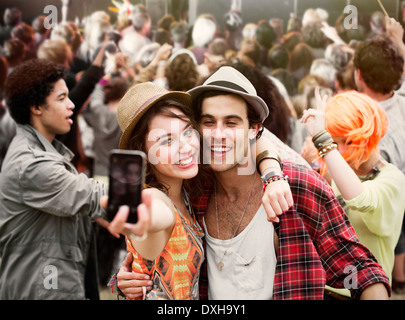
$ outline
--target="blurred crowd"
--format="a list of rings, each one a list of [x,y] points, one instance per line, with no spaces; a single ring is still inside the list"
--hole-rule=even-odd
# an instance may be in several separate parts
[[[23,62],[35,58],[50,60],[63,65],[68,71],[66,83],[73,96],[75,119],[71,132],[59,138],[75,153],[73,163],[79,171],[98,179],[106,179],[108,172],[108,152],[117,147],[121,133],[116,117],[117,104],[133,84],[151,81],[169,90],[187,91],[200,84],[221,66],[230,65],[237,69],[253,83],[259,96],[268,104],[270,115],[263,125],[280,140],[303,157],[313,168],[317,170],[317,154],[309,146],[307,128],[300,121],[304,111],[315,106],[315,88],[319,87],[322,95],[331,96],[349,90],[360,90],[355,71],[366,65],[375,72],[368,76],[377,82],[385,83],[389,88],[367,86],[376,94],[389,93],[400,89],[403,66],[398,61],[399,70],[386,70],[373,61],[372,47],[365,48],[364,44],[371,39],[379,39],[380,47],[388,48],[399,33],[387,31],[385,15],[380,12],[373,13],[368,23],[352,28],[345,28],[344,23],[347,14],[343,14],[335,21],[331,21],[326,10],[319,8],[308,8],[301,17],[294,16],[287,21],[277,18],[246,23],[240,10],[231,10],[224,15],[222,21],[218,21],[209,13],[201,14],[192,26],[185,20],[177,20],[170,13],[160,18],[156,26],[152,26],[151,18],[145,6],[136,4],[130,8],[121,8],[114,23],[107,11],[97,11],[86,17],[79,24],[72,21],[63,22],[50,29],[45,28],[47,16],[39,16],[30,23],[24,20],[19,8],[7,8],[0,31],[0,167],[10,142],[15,134],[16,125],[8,113],[2,92],[10,72]],[[101,229],[98,244],[100,259],[107,260],[101,265],[100,282],[104,284],[123,258],[110,255],[111,247],[123,248],[123,241],[113,239]],[[405,287],[403,256],[395,267],[400,271],[393,275],[398,284],[393,288],[399,292]],[[405,164],[395,164],[403,171]],[[367,83],[367,75],[363,72],[363,77]]]

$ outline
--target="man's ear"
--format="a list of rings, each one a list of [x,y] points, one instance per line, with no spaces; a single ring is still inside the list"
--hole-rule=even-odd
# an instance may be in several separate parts
[[[249,130],[249,140],[252,140],[256,138],[262,126],[261,124],[255,124],[251,126]]]
[[[32,106],[30,106],[30,111],[33,115],[37,115],[38,116],[42,114],[40,107],[36,105]]]
[[[354,76],[355,83],[358,90],[359,91],[361,92],[365,90],[366,87],[367,89],[367,85],[364,80],[361,71],[359,69],[355,69]]]

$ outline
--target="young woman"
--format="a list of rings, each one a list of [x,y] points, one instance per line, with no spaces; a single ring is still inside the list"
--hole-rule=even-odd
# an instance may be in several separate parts
[[[321,174],[328,170],[332,179],[332,187],[346,211],[349,219],[361,243],[369,248],[390,279],[394,263],[394,250],[400,234],[405,206],[405,177],[399,169],[383,160],[379,153],[378,146],[380,140],[386,133],[388,126],[388,119],[385,112],[379,104],[368,96],[354,91],[350,91],[336,95],[327,102],[321,99],[318,90],[316,91],[317,109],[310,109],[305,111],[301,121],[307,124],[309,133],[313,138],[314,145],[319,151],[319,156],[323,158],[324,166],[321,170]]]
[[[189,192],[196,189],[196,182],[190,188],[190,180],[197,175],[200,143],[192,118],[191,97],[185,92],[170,92],[150,83],[144,83],[132,87],[120,102],[117,112],[118,121],[123,132],[119,147],[123,149],[142,150],[147,156],[146,188],[143,193],[144,202],[154,204],[149,207],[150,217],[143,215],[141,207],[139,221],[139,237],[124,227],[114,231],[126,234],[127,248],[133,257],[132,270],[141,273],[148,274],[153,282],[153,286],[143,299],[198,299],[199,295],[198,285],[200,268],[204,258],[202,241],[203,233],[195,219],[188,201]],[[127,209],[123,207],[119,213],[126,221]],[[116,220],[109,228],[116,228]],[[146,232],[141,231],[142,227]]]

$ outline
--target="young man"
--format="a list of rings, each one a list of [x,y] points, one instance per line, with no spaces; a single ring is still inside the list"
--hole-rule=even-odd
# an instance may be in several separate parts
[[[261,203],[263,182],[255,169],[246,175],[241,159],[252,154],[250,140],[254,139],[267,115],[262,112],[263,106],[252,85],[242,74],[230,67],[222,67],[202,85],[189,91],[193,98],[196,116],[203,133],[204,143],[203,151],[215,177],[203,196],[193,205],[200,222],[205,228],[207,272],[201,271],[200,297],[214,299],[323,299],[325,283],[344,288],[350,270],[355,278],[355,285],[350,286],[353,298],[372,299],[387,299],[390,292],[388,279],[368,249],[360,244],[342,209],[327,182],[310,169],[283,160],[283,173],[277,178],[284,179],[288,176],[294,204],[289,210],[279,217],[279,223],[269,223]],[[118,275],[118,287],[129,293],[127,281],[124,262],[124,267]]]
[[[107,193],[106,185],[88,178],[83,174],[78,174],[71,162],[73,155],[63,144],[54,139],[56,135],[65,134],[71,130],[74,105],[68,97],[68,91],[64,78],[65,73],[64,68],[47,60],[31,60],[17,68],[9,76],[6,91],[6,103],[11,115],[17,124],[17,133],[12,142],[5,158],[0,176],[0,249],[1,255],[0,278],[0,299],[98,299],[97,276],[96,269],[90,269],[95,261],[93,246],[92,220],[100,221],[104,211],[99,204],[99,198]]]

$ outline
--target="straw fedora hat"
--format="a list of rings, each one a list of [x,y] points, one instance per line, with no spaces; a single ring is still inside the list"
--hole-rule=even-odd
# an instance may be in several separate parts
[[[250,106],[259,114],[262,122],[269,116],[269,110],[267,104],[257,94],[256,90],[252,84],[244,75],[234,68],[229,66],[223,66],[210,76],[203,84],[188,91],[194,100],[205,91],[223,91],[233,93],[240,96],[245,99]]]
[[[122,131],[122,133],[119,144],[119,149],[127,149],[131,135],[136,125],[148,109],[153,106],[157,102],[167,98],[173,98],[179,100],[192,110],[192,98],[188,93],[179,91],[169,91],[150,82],[146,82],[132,86],[120,101],[117,110],[117,117],[119,125]]]

